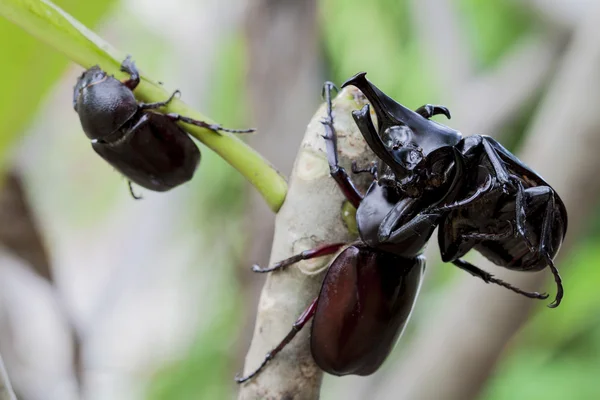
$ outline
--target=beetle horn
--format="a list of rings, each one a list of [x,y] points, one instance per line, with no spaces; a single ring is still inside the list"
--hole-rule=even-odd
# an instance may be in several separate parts
[[[389,151],[383,143],[374,126],[370,113],[370,108],[367,103],[361,110],[355,110],[352,112],[352,116],[356,124],[365,140],[374,153],[386,163],[390,168],[394,169],[394,173],[398,175],[404,175],[406,171],[399,171],[395,169],[396,163],[389,153]]]
[[[341,87],[343,88],[350,85],[357,87],[367,98],[372,105],[376,113],[379,127],[393,125],[409,125],[408,121],[417,118],[422,118],[420,115],[398,103],[380,90],[366,78],[366,72],[360,72],[342,84]]]

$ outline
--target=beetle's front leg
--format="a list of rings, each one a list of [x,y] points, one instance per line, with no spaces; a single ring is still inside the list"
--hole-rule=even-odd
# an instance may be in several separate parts
[[[324,127],[325,133],[323,137],[326,143],[326,148],[327,158],[330,170],[330,176],[335,180],[349,202],[357,209],[363,197],[352,181],[350,177],[343,167],[339,166],[337,148],[337,136],[333,122],[333,114],[332,107],[331,90],[336,87],[330,82],[326,82],[323,87],[323,93],[327,107],[327,112],[326,116],[321,122]]]
[[[140,79],[139,71],[138,70],[130,55],[128,55],[121,65],[120,70],[129,74],[130,74],[130,78],[121,81],[124,85],[128,87],[132,91],[139,85]]]

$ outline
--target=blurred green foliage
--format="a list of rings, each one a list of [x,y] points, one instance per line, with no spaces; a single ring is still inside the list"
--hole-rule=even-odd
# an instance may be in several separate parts
[[[32,37],[21,29],[4,19],[0,19],[0,35],[3,39],[0,43],[0,53],[5,55],[4,62],[0,63],[0,84],[2,91],[0,98],[0,119],[2,123],[0,138],[0,172],[5,168],[15,142],[22,134],[27,124],[44,98],[49,88],[54,84],[69,62],[65,57]],[[115,2],[114,0],[102,0],[87,2],[75,0],[57,0],[56,4],[66,10],[88,27],[93,27],[101,19]]]
[[[488,400],[541,399],[600,399],[600,385],[596,384],[600,368],[600,317],[597,312],[600,302],[596,289],[600,284],[600,249],[597,245],[599,238],[594,237],[581,244],[569,259],[562,259],[561,264],[569,266],[563,275],[567,296],[559,309],[551,310],[540,304],[535,315],[507,349],[503,360],[480,398]],[[412,107],[434,102],[444,94],[436,92],[438,74],[427,61],[428,49],[420,47],[409,14],[408,1],[376,0],[366,3],[359,0],[321,0],[320,16],[324,42],[332,80],[341,82],[359,71],[368,71],[368,77],[393,97]],[[536,32],[538,23],[535,16],[517,2],[507,0],[501,1],[456,0],[461,24],[480,73],[494,66],[518,40]],[[419,301],[426,301],[440,286],[444,285],[457,273],[452,267],[431,265],[435,283],[430,292],[422,295]],[[526,106],[519,121],[511,127],[509,146],[519,143],[535,107],[534,103]]]
[[[482,68],[488,68],[494,65],[501,57],[517,40],[535,29],[535,18],[529,10],[516,2],[512,1],[505,1],[459,0],[458,9],[465,22],[464,29],[466,33],[465,37],[469,40],[472,50]]]
[[[580,244],[562,264],[569,266],[563,275],[567,296],[559,309],[549,311],[541,303],[536,314],[506,350],[506,355],[480,398],[494,400],[523,399],[600,399],[600,386],[596,381],[600,368],[600,318],[596,312],[600,304],[600,298],[595,291],[600,284],[600,250],[597,237],[593,236]],[[392,96],[413,107],[432,102],[444,95],[435,91],[438,86],[436,67],[428,62],[428,49],[423,48],[415,32],[407,0],[321,0],[319,8],[323,43],[331,75],[326,78],[341,82],[359,71],[368,71],[370,79]],[[243,233],[234,223],[225,233],[215,230],[215,237],[206,238],[199,252],[222,243],[224,236],[232,256],[212,268],[227,269],[213,284],[220,289],[220,297],[215,303],[215,312],[202,318],[210,318],[210,323],[204,324],[185,358],[165,366],[156,373],[148,391],[148,399],[232,399],[235,388],[232,384],[233,354],[231,349],[238,339],[239,306],[242,301],[237,280],[235,259],[241,251]],[[0,101],[0,118],[3,122],[0,137],[0,169],[5,166],[11,147],[20,136],[47,91],[60,75],[69,61],[4,20],[0,20],[0,37],[11,39],[0,41],[0,49],[11,60],[0,64],[0,75],[3,91]],[[471,49],[482,72],[491,67],[521,38],[536,30],[536,19],[514,1],[458,0],[460,15]],[[210,151],[203,151],[202,166],[199,170],[185,223],[189,231],[201,226],[219,225],[223,216],[240,222],[243,211],[242,179],[233,169]],[[245,109],[231,109],[230,104],[239,104],[239,88],[243,87],[245,61],[242,39],[237,36],[224,46],[213,83],[219,90],[212,91],[213,106],[210,114],[223,123],[231,126],[242,125]],[[58,0],[57,4],[91,28],[110,7],[112,0],[85,2],[74,0]],[[445,284],[456,272],[453,268],[432,266],[438,287]],[[515,139],[521,134],[530,113],[524,113],[523,119],[514,129]],[[152,39],[140,46],[157,46]]]
[[[198,258],[207,257],[200,252],[220,247],[229,255],[218,260],[210,269],[220,271],[219,275],[199,276],[198,279],[211,279],[213,286],[219,288],[217,297],[211,300],[215,312],[202,315],[201,319],[209,319],[210,323],[204,323],[186,357],[165,367],[157,373],[148,391],[150,400],[195,400],[228,399],[234,396],[233,370],[234,366],[232,347],[239,339],[239,331],[236,325],[241,319],[239,312],[242,300],[241,289],[235,276],[239,258],[245,262],[241,254],[244,237],[242,219],[245,203],[243,194],[245,181],[234,169],[214,153],[205,149],[202,153],[202,161],[193,183],[195,187],[184,222],[190,230],[197,230],[197,226],[203,226],[205,233]],[[232,99],[244,97],[244,48],[242,35],[236,34],[227,42],[222,44],[220,56],[214,68],[215,74],[212,79],[210,112],[226,126],[235,126],[243,123],[246,112],[243,106],[231,109]]]

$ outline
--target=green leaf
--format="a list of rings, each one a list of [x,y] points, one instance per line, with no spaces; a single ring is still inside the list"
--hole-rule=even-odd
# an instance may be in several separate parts
[[[12,148],[20,137],[26,125],[42,101],[46,92],[59,77],[67,65],[67,60],[29,35],[18,27],[6,20],[0,18],[0,35],[3,39],[0,43],[0,52],[3,56],[4,62],[0,63],[0,84],[2,91],[0,98],[0,119],[2,123],[2,132],[0,136],[0,172],[5,169]],[[68,9],[88,24],[93,25],[107,12],[114,0],[106,0],[90,2],[83,2],[76,0],[60,0],[61,5]]]
[[[120,64],[125,57],[124,53],[118,51],[57,6],[46,0],[0,0],[0,14],[26,31],[33,36],[49,45],[83,67],[88,68],[93,65],[98,65],[108,73],[120,77],[126,76],[119,70]],[[253,184],[274,211],[278,210],[283,202],[287,191],[287,182],[262,156],[233,135],[224,132],[216,133],[207,129],[180,123],[184,129],[218,154],[236,169],[249,181]],[[155,102],[167,99],[170,95],[154,80],[145,75],[142,70],[142,80],[135,93],[137,98],[144,102]],[[205,116],[192,109],[180,100],[174,99],[165,110],[210,123],[215,123]]]

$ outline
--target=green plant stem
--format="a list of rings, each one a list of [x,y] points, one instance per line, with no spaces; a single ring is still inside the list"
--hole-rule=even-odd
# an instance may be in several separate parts
[[[0,0],[0,14],[36,38],[49,45],[86,69],[96,64],[108,73],[117,76],[126,76],[118,69],[126,54],[118,51],[61,9],[48,0]],[[277,212],[284,201],[287,191],[287,184],[285,178],[267,161],[257,152],[233,135],[225,132],[216,133],[207,129],[180,123],[185,130],[219,155],[243,175],[260,193],[273,211]],[[157,82],[142,74],[140,84],[135,92],[137,98],[144,102],[156,102],[166,100],[170,95]],[[175,99],[166,107],[167,111],[210,123],[215,122],[189,107],[182,101]]]

